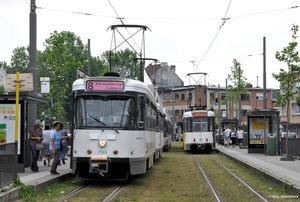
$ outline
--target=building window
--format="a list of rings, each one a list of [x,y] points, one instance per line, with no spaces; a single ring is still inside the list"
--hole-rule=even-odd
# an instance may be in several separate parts
[[[242,116],[246,116],[247,114],[247,110],[242,110]]]
[[[256,100],[263,100],[263,93],[256,93]]]
[[[193,99],[193,94],[191,93],[189,93],[189,98],[188,99],[190,103]]]
[[[293,85],[293,92],[298,92],[300,87],[300,82],[295,82]]]
[[[286,116],[286,106],[283,106],[281,109],[281,116]]]
[[[300,110],[299,106],[295,103],[292,104],[293,112],[294,116],[296,114],[300,115]]]
[[[174,94],[170,94],[170,102],[173,102],[173,98]]]
[[[163,95],[163,102],[166,102],[166,95]]]
[[[210,92],[210,99],[212,99],[213,101],[214,97],[214,93],[212,92]]]
[[[223,108],[221,112],[222,118],[226,118],[226,110],[224,109]]]
[[[225,100],[226,96],[226,94],[225,93],[221,93],[221,100]]]
[[[249,101],[249,94],[241,94],[241,100],[248,101]]]
[[[179,116],[179,110],[175,110],[175,116]]]
[[[181,94],[181,100],[184,101],[185,99],[185,94]]]
[[[179,94],[175,94],[175,100],[179,100]]]

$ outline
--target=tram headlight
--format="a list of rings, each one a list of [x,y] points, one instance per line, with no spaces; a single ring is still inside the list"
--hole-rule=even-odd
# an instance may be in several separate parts
[[[106,141],[103,139],[101,139],[98,143],[99,147],[104,148],[106,145]]]

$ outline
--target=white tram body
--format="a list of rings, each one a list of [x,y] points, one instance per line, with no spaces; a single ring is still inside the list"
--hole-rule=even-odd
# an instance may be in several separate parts
[[[199,110],[192,110],[184,113],[182,121],[183,128],[184,148],[185,151],[193,152],[194,153],[202,151],[205,152],[210,152],[215,149],[215,127],[214,123],[215,121],[214,116],[215,116],[213,111]]]
[[[78,172],[79,178],[106,179],[125,179],[129,176],[144,174],[154,163],[156,156],[157,147],[156,143],[157,107],[155,99],[147,85],[140,81],[112,76],[104,76],[102,77],[93,77],[77,79],[73,84],[74,108],[74,122],[73,127],[72,154],[71,168],[73,173]],[[121,112],[117,112],[117,108],[121,108]]]

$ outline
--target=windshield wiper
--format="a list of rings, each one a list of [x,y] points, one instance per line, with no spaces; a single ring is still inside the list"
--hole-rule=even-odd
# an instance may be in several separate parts
[[[112,128],[110,129],[114,130],[119,134],[118,130],[110,126],[109,126],[103,122],[96,118],[88,114],[88,116],[89,116],[99,123],[102,124],[107,127]]]

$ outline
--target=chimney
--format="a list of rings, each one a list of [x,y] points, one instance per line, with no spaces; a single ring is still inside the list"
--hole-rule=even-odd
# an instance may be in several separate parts
[[[171,71],[175,73],[176,66],[175,65],[171,65],[170,67]]]

